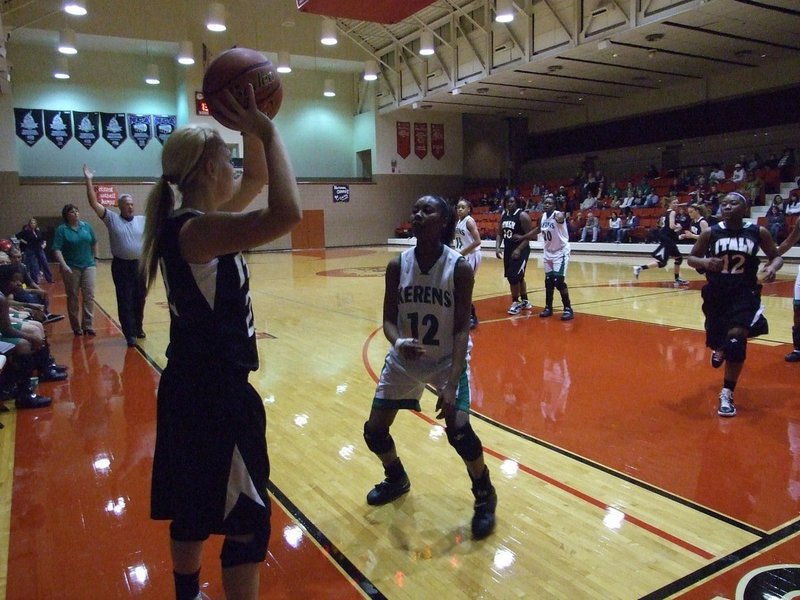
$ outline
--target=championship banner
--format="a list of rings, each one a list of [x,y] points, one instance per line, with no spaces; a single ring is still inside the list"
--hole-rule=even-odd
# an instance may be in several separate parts
[[[72,139],[72,111],[57,111],[43,110],[44,116],[45,133],[48,139],[61,149]]]
[[[152,138],[152,122],[151,115],[142,115],[128,114],[128,119],[130,135],[141,149],[144,149]]]
[[[16,135],[30,147],[32,147],[44,135],[43,117],[41,109],[14,108]]]
[[[345,184],[339,185],[333,184],[332,189],[333,203],[340,202],[349,202],[350,196],[350,189],[349,185]]]
[[[75,137],[86,149],[90,149],[99,138],[100,130],[100,112],[89,112],[73,111],[73,118],[75,126]]]
[[[397,122],[396,125],[397,149],[397,154],[403,159],[407,158],[410,154],[411,149],[410,144],[410,122]]]
[[[431,123],[431,153],[437,160],[442,158],[445,152],[444,133],[444,124]]]
[[[102,130],[102,136],[115,149],[119,147],[127,138],[127,134],[125,125],[126,121],[126,117],[125,113],[107,113],[101,112],[100,115]]]
[[[113,185],[109,184],[98,184],[94,186],[98,202],[98,203],[105,207],[116,207],[118,199],[116,191]]]
[[[428,149],[428,123],[414,123],[414,147],[415,153],[418,158],[422,159],[427,155]]]
[[[169,136],[176,128],[176,124],[177,120],[175,115],[161,115],[163,116],[153,115],[153,126],[156,139],[163,145]]]

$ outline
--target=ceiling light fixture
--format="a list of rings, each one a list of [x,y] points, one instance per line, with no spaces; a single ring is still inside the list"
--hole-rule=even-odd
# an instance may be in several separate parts
[[[365,70],[363,79],[366,81],[373,81],[377,80],[378,76],[378,68],[376,60],[367,60],[365,63]]]
[[[423,56],[429,56],[434,54],[434,45],[433,32],[430,30],[426,29],[422,31],[420,39],[420,47],[419,54]]]
[[[278,51],[278,61],[277,72],[284,74],[292,72],[290,55],[288,51]]]
[[[451,90],[451,94],[454,95],[459,95],[461,92],[460,88],[454,88]]]
[[[84,0],[66,0],[63,5],[63,10],[67,13],[74,16],[84,16],[87,14],[86,3]]]
[[[77,54],[75,31],[69,29],[65,29],[61,31],[60,30],[59,39],[58,51],[63,54],[72,55]]]
[[[180,43],[179,50],[177,57],[177,63],[184,65],[193,65],[195,61],[193,53],[193,42],[186,40]]]
[[[160,85],[159,71],[158,67],[155,63],[151,63],[147,65],[145,78],[145,82],[150,85]]]
[[[330,79],[325,79],[324,84],[324,90],[323,95],[326,97],[334,97],[336,96],[334,80]]]
[[[56,66],[53,72],[53,78],[65,80],[70,78],[68,63],[66,57],[57,57]]]
[[[324,18],[322,24],[320,42],[324,45],[330,46],[338,43],[336,23],[334,19]]]
[[[604,39],[599,41],[597,46],[598,50],[602,51],[607,49],[611,47],[611,41],[607,39]]]
[[[496,4],[495,21],[499,23],[508,23],[514,20],[514,5],[513,0],[497,0]]]
[[[206,22],[206,26],[209,31],[216,32],[223,32],[227,29],[225,21],[225,6],[221,3],[213,2],[209,4],[208,15]]]

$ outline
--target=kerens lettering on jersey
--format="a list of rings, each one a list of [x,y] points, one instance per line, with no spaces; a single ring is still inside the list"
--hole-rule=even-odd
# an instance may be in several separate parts
[[[755,245],[752,240],[742,237],[728,237],[716,240],[714,248],[714,255],[718,255],[727,252],[739,252],[750,255],[754,253]]]
[[[411,303],[434,304],[446,307],[452,306],[452,295],[451,291],[429,286],[412,285],[414,286],[400,287],[398,303]]]

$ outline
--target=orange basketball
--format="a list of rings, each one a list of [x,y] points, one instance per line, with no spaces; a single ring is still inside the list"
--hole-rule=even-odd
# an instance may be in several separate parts
[[[283,95],[281,81],[273,63],[262,54],[254,50],[243,48],[234,48],[223,52],[214,58],[207,68],[203,80],[203,93],[211,114],[219,123],[230,128],[234,127],[215,109],[222,100],[221,93],[227,89],[242,105],[246,105],[248,83],[253,85],[257,105],[260,110],[273,119],[281,106]]]

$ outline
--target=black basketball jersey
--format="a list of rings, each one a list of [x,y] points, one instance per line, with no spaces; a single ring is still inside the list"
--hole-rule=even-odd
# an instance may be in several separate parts
[[[187,263],[181,256],[178,242],[180,229],[186,221],[201,214],[193,210],[181,209],[168,218],[160,238],[160,266],[166,289],[170,312],[170,341],[166,354],[168,359],[208,365],[209,361],[250,370],[258,369],[254,320],[249,292],[249,274],[246,262],[241,253],[218,256],[208,263],[200,265]]]
[[[501,218],[501,231],[503,240],[504,248],[511,250],[518,244],[510,240],[514,234],[521,235],[525,234],[520,221],[520,215],[523,212],[521,208],[517,208],[514,213],[503,212]]]
[[[752,223],[744,224],[743,228],[737,231],[730,231],[723,222],[710,227],[710,237],[707,256],[723,259],[723,266],[720,272],[707,271],[706,275],[709,282],[722,288],[728,289],[735,288],[751,288],[758,285],[757,274],[760,264],[760,260],[757,256],[760,246],[760,239],[759,226]]]
[[[689,227],[690,232],[699,236],[702,232],[701,225],[702,221],[707,223],[705,217],[701,217],[696,221],[692,221]]]
[[[670,209],[665,213],[664,218],[664,222],[661,229],[661,236],[676,241],[678,240],[678,233],[671,229],[670,224],[670,219],[671,213],[676,212]]]

